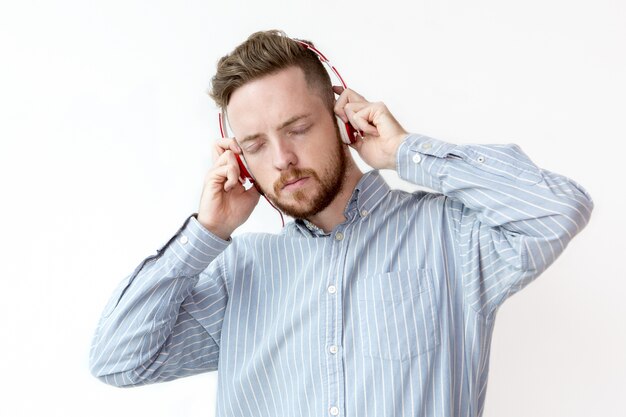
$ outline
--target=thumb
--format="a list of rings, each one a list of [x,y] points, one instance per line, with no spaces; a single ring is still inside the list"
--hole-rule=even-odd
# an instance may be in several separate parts
[[[360,154],[361,149],[363,145],[363,141],[362,139],[358,139],[353,143],[349,143],[351,144],[347,145],[354,149]]]

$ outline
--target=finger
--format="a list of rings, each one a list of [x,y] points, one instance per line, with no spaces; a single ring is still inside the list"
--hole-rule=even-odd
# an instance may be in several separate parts
[[[345,93],[348,97],[348,101],[351,102],[367,102],[366,98],[355,91],[349,88],[345,88],[343,92],[341,93],[343,94]]]
[[[226,150],[218,159],[215,165],[218,170],[217,172],[221,173],[225,172],[226,180],[224,184],[224,190],[227,191],[239,183],[240,170],[234,153],[230,150]],[[226,171],[223,170],[223,167],[226,167]]]
[[[220,156],[227,150],[238,154],[242,154],[242,150],[233,138],[223,138],[217,140],[214,142],[212,155],[213,163],[215,164]]]
[[[218,149],[217,150],[219,153],[220,156],[225,150],[231,149],[230,150],[236,153],[241,153],[241,149],[238,144],[235,138],[221,138],[215,141],[215,143]]]
[[[344,108],[347,103],[347,97],[344,90],[343,89],[341,94],[340,92],[340,96],[335,103],[334,110],[335,114],[341,118],[341,119],[344,123],[348,122],[348,118],[345,112]]]
[[[367,107],[371,106],[371,103],[367,102],[350,102],[345,105],[344,109],[347,113],[349,112],[353,114],[358,112]]]
[[[345,105],[349,103],[360,102],[367,102],[367,100],[362,96],[350,89],[348,88],[342,90],[342,91],[334,106],[334,112],[345,122],[349,121],[344,109]]]
[[[228,162],[228,156],[224,150],[223,149],[222,154],[221,154],[216,158],[213,165],[216,167],[226,165]]]
[[[360,150],[363,144],[363,140],[358,140],[348,145],[349,146],[356,150],[359,154],[360,152]]]
[[[238,178],[236,178],[233,167],[229,165],[225,165],[215,168],[212,172],[212,181],[220,188],[227,192],[231,190],[239,184]]]
[[[230,150],[226,150],[224,154],[225,154],[227,159],[228,159],[227,166],[229,166],[228,174],[228,179],[225,185],[225,191],[228,191],[234,187],[241,184],[239,179],[241,175],[239,165],[237,161],[237,155]]]
[[[342,86],[332,86],[332,88],[335,93],[336,94],[340,95],[344,90],[345,88]]]
[[[370,116],[372,113],[372,108],[371,103],[348,103],[345,108],[348,118],[355,129],[360,131],[361,134],[366,134],[378,136],[378,130],[373,124]]]
[[[351,108],[347,107],[345,109],[346,116],[349,122],[355,130],[360,130],[356,121],[354,117],[355,115],[355,113]]]
[[[374,109],[371,107],[367,107],[356,112],[353,116],[353,118],[359,127],[366,135],[379,136],[378,130],[374,123],[373,117]]]

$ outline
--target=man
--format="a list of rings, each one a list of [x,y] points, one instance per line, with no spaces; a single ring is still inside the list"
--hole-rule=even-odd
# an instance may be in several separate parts
[[[124,386],[164,381],[208,371],[219,370],[216,416],[481,416],[486,392],[490,343],[496,312],[503,302],[546,269],[587,222],[593,206],[589,195],[571,179],[537,168],[518,147],[510,145],[457,146],[435,139],[406,132],[382,103],[370,103],[354,91],[335,88],[336,102],[327,72],[313,53],[278,31],[258,32],[219,62],[211,96],[226,113],[235,138],[218,140],[215,164],[206,176],[199,209],[156,254],[145,259],[114,293],[95,334],[91,357],[92,373],[109,384]],[[295,218],[279,235],[249,234],[231,238],[232,232],[248,218],[260,198],[258,190],[242,188],[236,154],[244,158],[259,188],[279,209]],[[362,174],[339,137],[335,114],[364,133],[353,149],[375,170]],[[394,169],[404,179],[430,188],[438,193],[391,191],[377,169]]]

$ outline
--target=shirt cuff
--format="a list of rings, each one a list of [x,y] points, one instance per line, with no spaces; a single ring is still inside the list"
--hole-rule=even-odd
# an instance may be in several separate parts
[[[195,275],[206,269],[213,260],[228,247],[231,242],[222,239],[209,231],[200,224],[197,219],[197,212],[188,217],[183,225],[178,231],[158,252],[164,251],[164,255],[181,273]]]
[[[452,144],[426,136],[417,134],[409,134],[399,146],[396,157],[396,170],[400,178],[415,184],[425,186],[438,191],[442,189],[439,175],[443,168],[446,162],[445,158],[450,155],[456,146]]]

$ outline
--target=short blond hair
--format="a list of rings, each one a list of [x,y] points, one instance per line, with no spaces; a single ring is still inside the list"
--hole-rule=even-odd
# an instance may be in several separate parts
[[[225,109],[228,104],[233,93],[240,87],[249,82],[293,66],[301,68],[304,74],[308,87],[319,95],[332,115],[335,100],[330,77],[324,66],[315,53],[289,37],[281,30],[269,30],[256,32],[249,36],[247,40],[238,46],[230,53],[224,56],[218,61],[216,73],[211,81],[211,88],[209,95],[221,109]],[[312,41],[299,40],[312,46]]]

